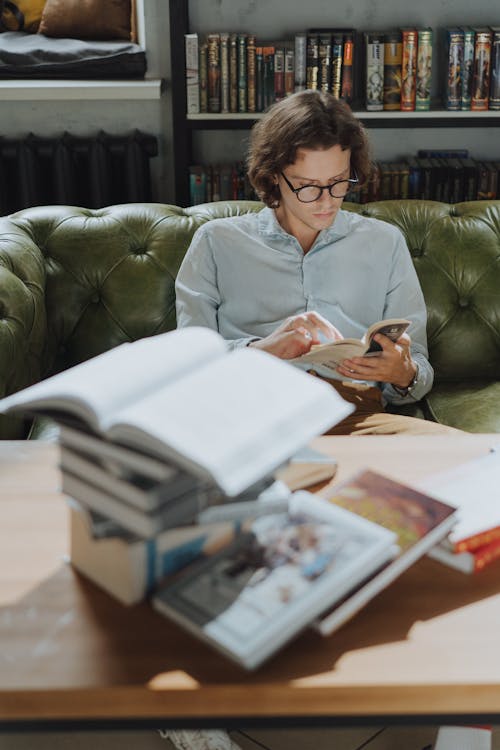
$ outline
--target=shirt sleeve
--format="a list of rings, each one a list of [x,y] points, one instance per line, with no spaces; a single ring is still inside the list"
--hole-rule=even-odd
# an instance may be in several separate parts
[[[395,245],[393,266],[384,314],[385,318],[405,317],[412,322],[407,332],[411,339],[411,355],[418,368],[418,375],[417,382],[406,396],[401,395],[391,384],[386,383],[382,384],[382,394],[385,403],[404,404],[412,403],[421,399],[429,392],[432,386],[434,377],[433,369],[428,359],[428,352],[426,328],[427,320],[427,312],[424,298],[413,262],[402,233],[398,232],[398,236]]]
[[[206,327],[219,332],[218,311],[221,300],[220,293],[217,282],[217,268],[212,246],[210,235],[205,226],[196,231],[179,270],[175,283],[177,328],[192,326]],[[225,340],[229,350],[246,346],[256,338],[251,336],[232,340]]]

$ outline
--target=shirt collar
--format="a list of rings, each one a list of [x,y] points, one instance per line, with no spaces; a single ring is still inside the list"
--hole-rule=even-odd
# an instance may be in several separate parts
[[[339,240],[347,236],[349,229],[348,212],[343,210],[339,210],[332,225],[326,229],[320,232],[313,246],[314,247]],[[282,237],[288,237],[288,234],[283,229],[276,218],[275,211],[269,207],[265,207],[258,213],[258,220],[259,232],[264,235]]]

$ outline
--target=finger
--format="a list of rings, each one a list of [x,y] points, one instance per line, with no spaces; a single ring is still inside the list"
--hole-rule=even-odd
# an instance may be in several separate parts
[[[344,338],[340,331],[324,317],[316,312],[312,311],[307,314],[308,318],[308,322],[312,323],[315,329],[315,333],[320,332],[327,338],[333,340],[340,340]]]

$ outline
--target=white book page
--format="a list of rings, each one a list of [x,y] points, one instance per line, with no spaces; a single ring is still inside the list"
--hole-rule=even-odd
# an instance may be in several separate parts
[[[111,423],[116,412],[159,387],[170,383],[186,373],[204,365],[207,361],[225,354],[227,346],[220,335],[208,329],[193,327],[145,338],[132,343],[126,343],[0,401],[0,410],[19,406],[37,408],[41,410],[66,410],[71,414],[84,420],[97,432],[103,425]]]
[[[109,431],[109,436],[127,445],[137,445],[161,457],[175,458],[188,469],[202,468],[229,495],[236,495],[273,470],[311,439],[347,416],[354,408],[344,401],[331,386],[268,354],[252,349],[235,351],[182,378],[123,410],[114,426]]]
[[[500,526],[500,452],[495,451],[477,459],[465,463],[451,470],[433,475],[420,482],[418,486],[425,491],[457,508],[458,512],[456,524],[448,536],[451,542],[455,543],[463,539]]]

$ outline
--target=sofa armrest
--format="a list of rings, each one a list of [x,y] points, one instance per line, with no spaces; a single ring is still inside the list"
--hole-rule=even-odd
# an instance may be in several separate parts
[[[27,232],[8,219],[0,219],[0,397],[17,391],[41,379],[43,372],[43,358],[46,345],[47,330],[45,308],[45,268],[42,251]],[[24,424],[20,421],[0,415],[0,438],[19,438],[24,436]]]

